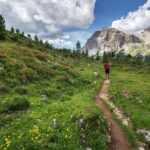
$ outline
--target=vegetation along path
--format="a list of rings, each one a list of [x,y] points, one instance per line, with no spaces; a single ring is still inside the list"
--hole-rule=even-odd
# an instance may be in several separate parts
[[[113,117],[112,113],[109,110],[105,105],[103,101],[103,100],[107,99],[107,93],[110,82],[111,81],[105,80],[103,86],[101,90],[98,94],[95,99],[97,104],[98,104],[103,113],[107,120],[110,124],[110,132],[111,142],[109,146],[109,149],[112,150],[129,150],[131,149],[127,138],[123,132],[121,128],[118,124]]]

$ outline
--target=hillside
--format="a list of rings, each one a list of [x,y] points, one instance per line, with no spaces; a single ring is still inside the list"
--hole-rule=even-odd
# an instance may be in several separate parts
[[[92,100],[102,83],[102,72],[96,76],[94,72],[99,70],[101,66],[99,61],[94,61],[77,53],[71,53],[65,50],[53,50],[49,51],[45,49],[40,50],[23,46],[20,44],[9,42],[0,42],[0,121],[0,149],[16,150],[25,149],[45,150],[49,149],[58,150],[65,149],[69,150],[74,149],[84,149],[87,147],[92,147],[92,149],[106,149],[107,124],[101,113],[96,105]],[[84,123],[81,123],[83,119]]]
[[[149,105],[149,74],[150,72],[149,63],[142,62],[139,54],[136,60],[130,55],[124,56],[120,56],[113,53],[104,53],[103,59],[97,55],[96,59],[88,57],[88,54],[80,54],[79,51],[74,51],[64,48],[61,49],[53,47],[53,45],[42,41],[36,36],[32,39],[30,34],[26,35],[18,29],[9,31],[4,29],[1,30],[0,41],[0,150],[49,150],[75,150],[107,150],[105,149],[113,150],[122,148],[125,150],[134,150],[141,149],[148,150],[150,146]],[[130,49],[130,54],[141,53],[145,55],[149,54],[149,45],[144,45],[141,40],[133,35],[128,35],[115,29],[105,29],[105,31],[97,32],[94,36],[96,41],[100,36],[99,45],[103,44],[106,51],[114,45],[116,46],[123,47],[127,53]],[[111,66],[111,80],[104,80],[103,62],[108,60]],[[92,46],[93,39],[90,39],[89,46]],[[78,45],[80,48],[80,41]]]

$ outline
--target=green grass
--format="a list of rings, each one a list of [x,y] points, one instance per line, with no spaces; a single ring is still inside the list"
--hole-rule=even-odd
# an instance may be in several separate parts
[[[69,150],[83,150],[87,147],[89,147],[93,150],[107,150],[107,141],[106,137],[107,133],[107,123],[98,107],[94,102],[94,98],[101,87],[103,83],[103,66],[101,62],[93,60],[77,53],[72,53],[65,50],[51,50],[49,51],[42,47],[35,45],[31,48],[27,47],[23,44],[26,40],[21,39],[21,44],[9,42],[0,42],[0,150],[30,150],[28,149],[37,150],[60,150],[64,149]],[[110,96],[114,103],[124,111],[126,115],[130,117],[132,124],[132,128],[125,128],[125,131],[134,147],[136,147],[136,141],[138,137],[135,133],[136,129],[143,128],[150,130],[149,118],[150,107],[149,102],[150,96],[149,92],[150,82],[150,76],[149,78],[150,69],[148,65],[144,64],[133,64],[122,61],[117,60],[112,61],[111,72],[111,82],[109,90]],[[79,126],[80,118],[85,121],[81,129]],[[55,118],[58,126],[53,128],[52,123]],[[95,71],[100,74],[95,75]]]
[[[150,69],[148,64],[134,64],[126,62],[120,61],[114,60],[116,61],[112,61],[111,72],[112,72],[111,77],[111,82],[110,86],[109,91],[110,96],[113,102],[125,112],[125,115],[129,117],[131,121],[132,125],[132,129],[135,133],[137,129],[142,128],[149,130],[150,130],[150,104],[149,106],[150,95],[149,91],[150,85],[150,78],[149,73],[150,75]]]
[[[97,78],[94,74],[95,71],[103,70],[100,61],[94,61],[79,54],[75,54],[64,51],[54,51],[38,50],[35,48],[30,48],[13,43],[5,42],[0,42],[0,94],[1,92],[0,101],[0,149],[17,150],[26,150],[30,149],[34,150],[45,150],[49,149],[54,150],[62,149],[71,150],[80,150],[90,147],[94,150],[100,149],[103,150],[107,149],[106,135],[107,129],[107,124],[100,111],[93,99],[99,89],[102,85],[103,79],[103,72]],[[82,117],[84,120],[84,125],[81,129],[79,126],[79,121]],[[52,124],[53,119],[57,119],[57,127],[53,129]],[[85,142],[81,139],[83,134],[85,137]]]

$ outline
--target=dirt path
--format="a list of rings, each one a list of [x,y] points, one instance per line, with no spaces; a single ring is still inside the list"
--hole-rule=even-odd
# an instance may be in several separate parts
[[[111,142],[109,146],[109,150],[131,150],[127,137],[126,137],[121,128],[115,120],[112,114],[109,110],[105,105],[103,101],[105,99],[107,99],[107,93],[110,82],[111,81],[105,80],[102,88],[98,95],[97,95],[95,99],[97,104],[98,104],[103,113],[107,120],[110,124],[110,133],[109,133],[111,138]]]

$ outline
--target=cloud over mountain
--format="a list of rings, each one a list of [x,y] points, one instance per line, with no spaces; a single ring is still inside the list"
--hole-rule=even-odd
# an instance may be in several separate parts
[[[134,33],[144,30],[146,28],[150,27],[150,0],[148,0],[144,5],[139,7],[138,10],[137,10],[133,12],[129,12],[127,16],[126,17],[122,17],[121,19],[116,20],[112,22],[112,27],[125,32],[128,33]]]

